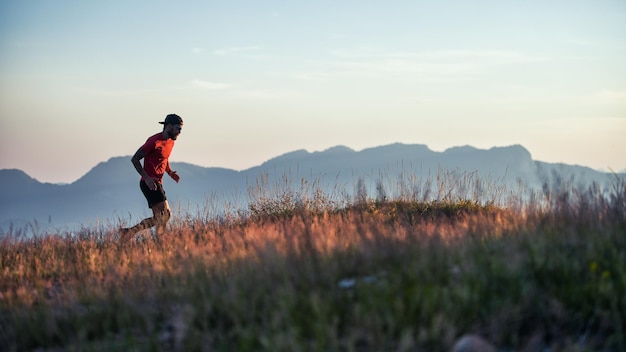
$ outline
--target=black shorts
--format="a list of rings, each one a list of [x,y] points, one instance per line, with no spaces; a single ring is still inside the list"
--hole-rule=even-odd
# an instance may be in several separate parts
[[[152,191],[142,179],[140,182],[140,187],[147,201],[150,208],[154,205],[161,202],[165,201],[167,199],[163,187],[161,183],[156,182],[157,189]]]

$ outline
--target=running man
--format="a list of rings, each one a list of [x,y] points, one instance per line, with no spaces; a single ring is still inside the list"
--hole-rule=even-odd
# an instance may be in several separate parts
[[[171,211],[163,188],[162,181],[163,176],[166,172],[172,179],[178,183],[180,178],[175,171],[171,170],[169,162],[169,157],[174,146],[176,140],[182,129],[183,121],[181,117],[175,114],[168,114],[164,121],[159,123],[164,125],[162,131],[148,138],[145,144],[140,147],[133,156],[131,160],[137,172],[141,175],[140,188],[153,212],[153,216],[145,219],[133,227],[127,228],[121,228],[119,233],[121,242],[125,242],[133,236],[136,232],[156,226],[157,234],[162,232],[166,227],[171,216]],[[143,167],[139,161],[144,158]]]

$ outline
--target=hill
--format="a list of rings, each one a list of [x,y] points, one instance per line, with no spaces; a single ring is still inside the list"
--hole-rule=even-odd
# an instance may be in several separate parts
[[[114,230],[90,227],[70,236],[47,235],[34,238],[6,238],[0,246],[0,323],[0,345],[7,351],[352,351],[626,351],[624,328],[626,317],[626,258],[626,183],[618,184],[608,195],[597,188],[576,196],[558,192],[541,195],[522,206],[501,207],[464,200],[422,202],[394,198],[374,199],[318,208],[276,202],[258,212],[237,213],[227,218],[177,218],[166,232],[155,236],[145,231],[120,242]]]
[[[211,211],[218,212],[225,207],[236,208],[245,207],[249,198],[277,190],[301,187],[306,183],[327,192],[349,197],[355,195],[358,184],[372,196],[382,188],[389,192],[409,188],[413,192],[419,188],[421,196],[437,197],[437,183],[443,178],[465,179],[465,187],[475,187],[474,180],[486,180],[487,186],[496,185],[512,189],[541,190],[544,184],[555,186],[567,182],[584,187],[594,182],[600,185],[609,185],[615,176],[582,166],[547,163],[533,160],[529,152],[520,145],[493,148],[485,150],[467,146],[450,148],[442,152],[434,152],[424,145],[392,144],[356,151],[344,146],[337,146],[317,153],[299,150],[275,157],[260,165],[243,171],[193,165],[188,163],[172,162],[172,168],[178,171],[182,181],[177,184],[165,176],[165,187],[174,211],[196,214]],[[0,202],[0,226],[5,232],[12,225],[17,228],[30,224],[37,224],[28,231],[33,232],[50,227],[63,229],[112,222],[135,222],[151,214],[137,186],[139,178],[130,162],[130,156],[112,158],[97,165],[77,181],[64,185],[39,182],[20,170],[0,170],[0,191],[3,196]],[[479,187],[472,190],[473,194],[486,191]]]

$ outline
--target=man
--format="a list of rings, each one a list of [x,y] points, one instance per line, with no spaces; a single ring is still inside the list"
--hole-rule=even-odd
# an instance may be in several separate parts
[[[183,121],[181,117],[175,114],[168,114],[164,121],[159,123],[164,125],[162,131],[148,138],[144,145],[141,146],[132,157],[131,161],[137,171],[141,176],[140,187],[153,213],[152,217],[143,220],[135,226],[128,228],[121,228],[119,233],[121,241],[126,242],[136,232],[156,226],[157,233],[162,232],[166,227],[171,215],[171,211],[163,188],[162,181],[163,176],[166,172],[172,179],[178,183],[180,178],[175,171],[171,170],[169,162],[169,158],[175,142],[182,129]],[[143,167],[139,161],[144,158]]]

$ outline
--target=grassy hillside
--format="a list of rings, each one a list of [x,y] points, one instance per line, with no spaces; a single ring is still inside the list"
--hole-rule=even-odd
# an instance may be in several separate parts
[[[318,193],[296,194],[289,192],[260,193],[247,210],[219,216],[178,216],[168,232],[157,238],[146,232],[124,246],[116,241],[114,229],[87,228],[77,235],[60,234],[28,238],[12,233],[0,243],[0,345],[7,351],[109,350],[274,351],[447,351],[458,337],[469,332],[481,335],[503,350],[519,350],[530,344],[539,350],[625,351],[626,343],[626,185],[618,182],[608,194],[595,188],[548,190],[528,201],[511,200],[505,204],[450,197],[428,200],[406,197],[389,198],[381,188],[374,199],[363,192],[348,201]]]

